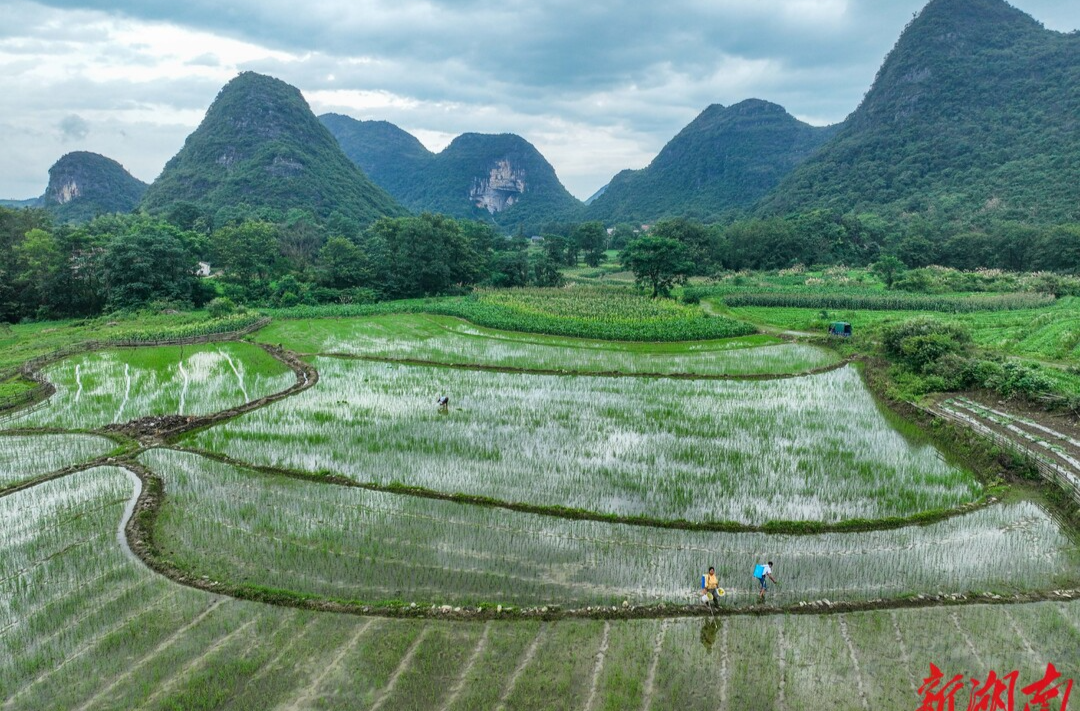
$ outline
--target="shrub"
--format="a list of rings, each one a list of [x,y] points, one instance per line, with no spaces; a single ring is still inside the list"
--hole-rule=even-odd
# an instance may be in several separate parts
[[[949,354],[963,355],[971,348],[972,339],[969,331],[963,326],[959,324],[944,322],[931,318],[919,318],[910,320],[885,328],[883,332],[883,343],[886,353],[892,357],[903,361],[916,370],[923,370],[939,359]]]
[[[206,307],[209,314],[212,318],[221,318],[229,315],[235,312],[236,306],[234,302],[228,297],[218,297],[211,300]]]

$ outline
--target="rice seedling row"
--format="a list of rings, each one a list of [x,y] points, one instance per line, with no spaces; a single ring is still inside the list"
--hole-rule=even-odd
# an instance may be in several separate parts
[[[1080,645],[1080,602],[873,612],[832,617],[732,617],[723,620],[492,622],[482,625],[436,621],[383,620],[285,609],[235,601],[180,587],[153,574],[124,554],[114,537],[123,517],[116,506],[107,517],[80,516],[79,502],[90,508],[133,493],[133,484],[123,471],[103,467],[0,498],[0,521],[6,527],[24,514],[74,537],[97,532],[110,542],[79,553],[55,549],[58,541],[4,538],[0,565],[45,555],[83,558],[71,564],[111,572],[84,586],[86,611],[76,620],[62,614],[39,614],[30,649],[10,646],[0,658],[13,661],[0,667],[0,709],[287,709],[309,700],[355,708],[400,708],[414,700],[435,708],[552,708],[581,707],[591,698],[591,709],[652,708],[714,709],[776,704],[781,693],[786,709],[819,708],[824,697],[847,709],[861,707],[850,683],[827,688],[798,665],[808,659],[837,679],[854,668],[847,649],[854,648],[867,697],[875,710],[909,709],[919,700],[909,684],[913,674],[920,679],[933,661],[947,672],[985,677],[990,669],[974,667],[976,656],[1002,674],[1016,668],[1027,683],[1046,661],[1053,661],[1068,679],[1078,676],[1075,651]],[[15,595],[32,595],[41,609],[60,609],[73,590],[60,585],[34,585]],[[899,662],[885,663],[898,637],[908,652]],[[598,668],[594,660],[602,647],[608,661]],[[12,630],[1,630],[0,641],[11,645]],[[651,696],[644,685],[655,666]]]
[[[640,344],[548,337],[483,329],[454,318],[425,315],[394,315],[352,319],[276,321],[257,335],[259,340],[307,353],[338,354],[394,360],[528,370],[580,372],[719,375],[730,376],[798,373],[834,365],[840,360],[833,352],[812,346],[783,343],[774,337],[759,335],[715,341]]]
[[[913,593],[1008,592],[1063,588],[1073,585],[1079,550],[1036,503],[1023,501],[993,506],[932,525],[850,535],[789,536],[683,532],[570,520],[341,487],[255,473],[190,454],[160,449],[147,452],[140,459],[164,479],[166,499],[157,523],[156,542],[167,558],[185,572],[253,590],[269,589],[371,603],[393,600],[422,604],[599,605],[631,600],[634,604],[690,603],[700,572],[713,564],[734,605],[749,604],[757,594],[751,574],[754,564],[772,556],[783,559],[786,584],[776,601],[793,606],[804,600],[860,600],[897,597]]]
[[[1038,434],[1017,424],[1010,417],[997,414],[975,404],[957,400],[948,400],[934,407],[935,412],[989,438],[994,441],[1029,456],[1045,479],[1057,484],[1080,502],[1080,454],[1074,449],[1054,443],[1062,441],[1060,437],[1048,442],[1037,429]]]
[[[40,435],[0,435],[0,489],[39,476],[101,457],[113,450],[117,446],[110,440],[100,436],[44,434]]]
[[[94,352],[71,357],[47,367],[43,374],[58,389],[44,407],[9,421],[8,427],[47,427],[85,430],[124,422],[149,415],[203,415],[222,410],[283,390],[294,383],[294,375],[289,369],[258,347],[244,343],[226,343],[218,345],[174,346]]]
[[[182,440],[185,445],[224,454],[241,461],[313,472],[326,471],[378,485],[401,484],[530,504],[571,507],[600,513],[698,521],[730,521],[760,525],[770,521],[835,521],[912,515],[978,500],[983,491],[972,475],[946,462],[939,451],[909,431],[903,434],[883,415],[853,368],[779,382],[697,382],[521,375],[393,365],[319,358],[320,382],[308,391]],[[433,400],[442,392],[451,396],[450,412],[440,412]]]

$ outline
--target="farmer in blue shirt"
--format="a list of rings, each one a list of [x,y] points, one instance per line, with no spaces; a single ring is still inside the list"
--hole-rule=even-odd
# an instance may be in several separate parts
[[[772,574],[773,561],[769,561],[764,565],[756,565],[754,574],[759,583],[759,601],[763,601],[767,588],[766,577],[776,584],[776,581]]]

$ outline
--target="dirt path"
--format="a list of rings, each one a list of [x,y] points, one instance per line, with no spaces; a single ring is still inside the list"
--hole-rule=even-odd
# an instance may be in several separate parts
[[[730,621],[726,618],[721,621],[721,639],[720,680],[719,701],[718,705],[719,711],[727,711],[729,707],[728,698],[728,692],[730,684],[731,670],[731,662],[728,643],[729,641],[729,631]]]
[[[7,700],[0,709],[12,709],[16,700],[39,683],[55,674],[112,635],[122,629],[133,621],[154,610],[177,595],[178,590],[173,590],[142,609],[135,611],[129,616],[121,619],[121,621],[88,640],[73,653],[65,658],[56,666],[40,674],[11,696]]]
[[[917,693],[918,685],[912,669],[906,644],[904,641],[895,611],[890,611],[889,616],[893,629],[901,664],[901,668],[905,670],[913,693]]]
[[[838,621],[841,636],[849,653],[849,657],[853,665],[857,689],[861,704],[865,711],[870,711],[870,706],[864,676],[858,658],[856,651],[848,630],[846,617],[840,614]]]
[[[983,669],[987,668],[973,641],[968,633],[962,626],[955,610],[951,610],[949,616],[950,619],[957,632],[963,640],[965,645],[972,656],[978,664],[978,668]]]
[[[793,330],[784,329],[760,322],[748,321],[735,315],[728,308],[718,306],[715,299],[707,299],[700,302],[701,308],[708,315],[729,318],[749,323],[763,332],[770,335],[785,336],[792,338],[820,338],[822,334]]]
[[[186,664],[153,692],[140,707],[151,708],[164,695],[168,693],[174,688],[189,674],[203,665],[206,661],[234,638],[241,634],[257,622],[257,619],[252,619],[234,630],[223,636]]]

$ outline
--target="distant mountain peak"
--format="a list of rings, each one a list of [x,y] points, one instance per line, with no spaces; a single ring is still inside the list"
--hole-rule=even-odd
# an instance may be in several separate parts
[[[1080,36],[1047,31],[1038,21],[1002,0],[931,0],[906,28],[883,63],[870,89],[839,135],[828,146],[792,173],[761,205],[761,212],[782,214],[816,208],[911,214],[936,210],[946,211],[955,219],[979,215],[1011,220],[1072,221],[1080,216],[1080,174],[1080,133],[1076,129],[1076,108],[1080,103]]]
[[[752,97],[727,107],[719,104],[709,106],[671,140],[644,170],[619,172],[602,193],[590,201],[587,213],[588,218],[614,222],[650,222],[663,217],[688,216],[704,219],[716,218],[726,211],[748,209],[837,131],[836,127],[816,128],[794,118],[780,105]]]
[[[243,72],[225,85],[207,111],[204,121],[188,138],[180,152],[170,160],[145,197],[144,206],[151,211],[161,211],[178,202],[192,202],[211,213],[243,204],[286,211],[293,208],[305,209],[324,219],[336,210],[363,224],[383,216],[404,214],[405,210],[372,181],[344,155],[333,136],[315,117],[298,89],[278,79],[251,72]]]
[[[459,135],[439,154],[430,153],[416,138],[388,122],[362,121],[329,113],[319,118],[335,136],[347,155],[379,184],[413,210],[440,212],[451,216],[492,220],[507,230],[538,229],[548,222],[577,219],[582,206],[560,183],[552,166],[529,141],[515,134],[484,134],[472,132]]]
[[[49,170],[49,182],[40,204],[55,214],[59,219],[69,221],[83,221],[100,214],[119,212],[124,213],[134,210],[147,188],[146,184],[135,178],[117,161],[96,153],[85,151],[76,151],[63,155]]]

